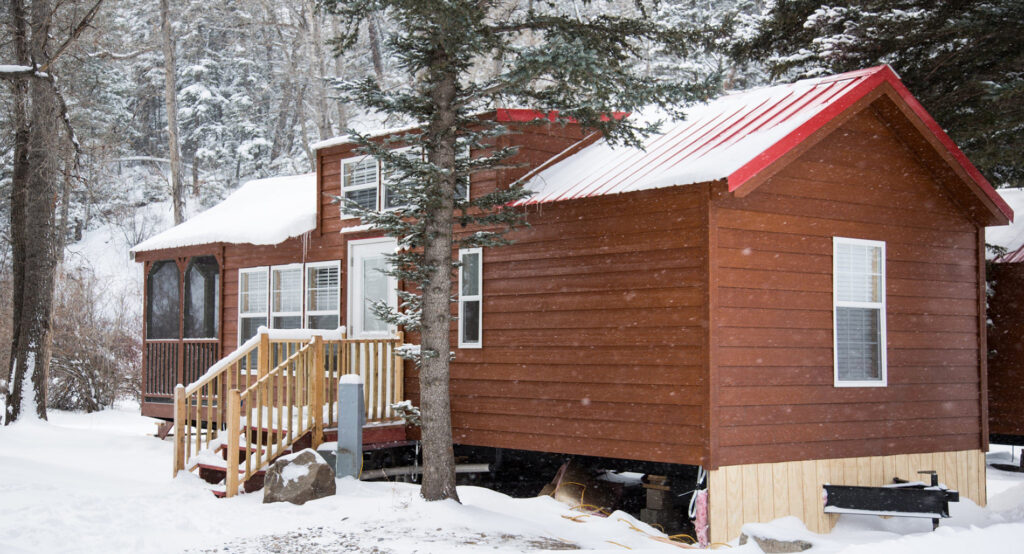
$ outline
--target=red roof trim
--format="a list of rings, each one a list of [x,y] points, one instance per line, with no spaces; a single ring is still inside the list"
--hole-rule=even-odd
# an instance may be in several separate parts
[[[552,122],[558,121],[558,111],[554,110],[547,112],[530,109],[517,109],[505,108],[495,110],[495,119],[499,122],[532,122],[541,119],[546,119]],[[617,111],[612,113],[611,117],[617,120],[628,116],[630,112]],[[610,117],[603,115],[601,121],[608,121]],[[571,118],[567,121],[574,123],[575,119]]]
[[[904,102],[921,120],[979,188],[995,205],[998,210],[1012,222],[1013,211],[989,183],[904,85],[888,64],[854,72],[839,74],[836,80],[864,77],[854,88],[843,93],[840,98],[746,164],[728,176],[728,186],[730,191],[736,190],[780,158],[830,121],[883,83],[889,83]]]

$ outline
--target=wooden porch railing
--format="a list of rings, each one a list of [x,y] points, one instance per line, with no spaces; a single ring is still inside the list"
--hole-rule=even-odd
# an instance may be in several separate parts
[[[371,422],[398,419],[389,405],[404,399],[402,359],[396,355],[396,349],[402,344],[403,336],[375,339],[348,339],[343,331],[283,330],[261,329],[260,333],[213,366],[197,381],[188,387],[178,387],[175,392],[175,450],[174,473],[187,467],[194,468],[193,456],[201,452],[226,447],[226,492],[229,497],[237,493],[239,481],[245,482],[308,433],[315,449],[323,438],[323,427],[337,425],[337,384],[341,375],[355,373],[363,376],[367,418]],[[240,467],[239,454],[245,451],[244,469]],[[222,432],[226,440],[217,440]]]

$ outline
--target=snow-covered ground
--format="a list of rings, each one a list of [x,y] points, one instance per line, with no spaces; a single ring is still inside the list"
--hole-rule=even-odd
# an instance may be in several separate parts
[[[261,503],[262,494],[244,495],[228,500],[216,500],[198,478],[188,473],[171,479],[172,442],[153,438],[154,420],[138,416],[138,406],[125,405],[95,414],[52,412],[50,423],[28,421],[0,428],[0,552],[169,552],[192,551],[269,552],[378,552],[383,553],[512,552],[558,550],[574,547],[593,552],[679,552],[679,547],[655,540],[663,535],[619,511],[607,518],[585,517],[550,498],[514,499],[482,488],[460,487],[461,505],[452,502],[426,503],[419,499],[416,485],[339,479],[337,495],[300,506]],[[989,469],[989,508],[980,508],[965,500],[952,506],[953,518],[943,521],[939,531],[931,533],[929,521],[844,515],[831,535],[810,535],[796,519],[785,519],[760,526],[774,535],[805,538],[816,545],[810,552],[879,553],[911,552],[948,553],[1024,552],[1024,475]],[[1010,449],[995,446],[989,461],[1010,462]],[[730,549],[735,552],[760,552],[754,543]]]

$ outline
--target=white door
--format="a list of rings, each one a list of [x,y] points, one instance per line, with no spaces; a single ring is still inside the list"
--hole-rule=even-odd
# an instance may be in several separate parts
[[[385,254],[394,254],[397,244],[393,238],[379,238],[348,242],[348,336],[355,338],[382,337],[393,335],[394,327],[379,319],[373,311],[373,303],[384,300],[393,308],[397,307],[397,279],[381,272],[386,266]]]

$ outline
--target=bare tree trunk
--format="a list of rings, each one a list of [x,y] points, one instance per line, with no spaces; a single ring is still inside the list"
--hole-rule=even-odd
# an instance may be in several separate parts
[[[456,182],[455,173],[447,170],[438,184],[437,196],[440,200],[427,211],[425,235],[431,239],[425,242],[424,255],[428,281],[423,291],[422,304],[421,348],[424,353],[419,374],[422,415],[423,475],[421,494],[425,500],[457,499],[450,407],[450,324],[451,316],[453,199]],[[450,132],[456,125],[456,110],[452,103],[456,93],[455,76],[449,73],[440,77],[430,94],[436,111],[428,127],[426,139],[429,162],[440,168],[455,168],[455,135]],[[439,59],[435,64],[443,68],[443,54],[438,54]]]
[[[327,86],[325,81],[326,67],[326,58],[323,47],[321,16],[316,9],[309,9],[310,22],[313,60],[316,65],[316,121],[320,140],[327,139],[333,134],[331,126],[327,98]]]
[[[164,91],[168,133],[171,182],[171,189],[174,223],[179,225],[184,219],[184,205],[177,119],[175,46],[172,31],[169,10],[169,0],[160,0],[160,12],[165,74],[165,86]]]
[[[24,368],[18,365],[21,328],[20,324],[23,307],[24,295],[17,293],[25,284],[25,225],[29,170],[28,155],[29,133],[28,116],[28,82],[23,80],[12,81],[15,135],[11,193],[10,232],[12,248],[12,328],[8,373],[5,424],[9,424],[19,417],[23,398]],[[21,65],[30,63],[28,54],[27,21],[23,0],[12,0],[10,5],[16,62]]]
[[[16,90],[16,132],[15,177],[12,183],[12,230],[15,270],[12,292],[14,300],[10,380],[5,420],[8,424],[24,415],[23,410],[34,408],[36,417],[46,420],[47,377],[51,348],[50,322],[52,309],[54,275],[57,257],[54,228],[59,174],[58,151],[62,124],[56,90],[47,79],[32,78],[26,89]],[[52,6],[48,0],[33,0],[29,14],[32,24],[28,25],[22,0],[13,0],[11,9],[15,30],[16,51],[25,65],[45,64]],[[33,31],[26,41],[28,27]]]
[[[380,43],[379,30],[375,18],[371,17],[367,19],[367,23],[369,43],[372,63],[377,81],[378,85],[383,88],[385,79]]]

